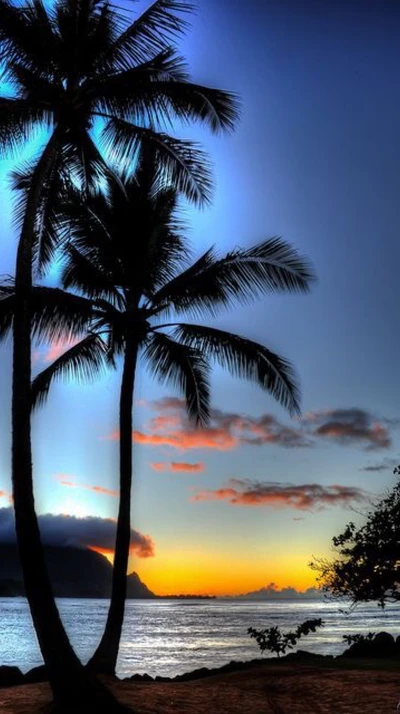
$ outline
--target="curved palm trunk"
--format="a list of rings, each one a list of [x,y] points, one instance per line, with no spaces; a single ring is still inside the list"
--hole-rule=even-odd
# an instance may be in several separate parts
[[[131,338],[127,340],[125,353],[120,396],[120,412],[119,417],[120,439],[119,443],[120,457],[120,495],[113,574],[111,600],[106,625],[102,638],[95,653],[89,662],[88,667],[96,672],[110,675],[115,673],[125,609],[127,581],[127,572],[130,543],[130,509],[132,478],[132,430],[133,426],[132,413],[135,375],[138,351],[138,344]]]
[[[40,201],[42,188],[50,172],[59,150],[59,141],[56,129],[49,141],[38,163],[30,188],[17,255],[15,281],[15,312],[13,325],[12,428],[12,478],[17,542],[27,597],[40,647],[47,670],[57,710],[65,712],[98,712],[105,703],[109,712],[125,711],[115,700],[105,687],[85,670],[71,647],[56,606],[47,570],[35,508],[33,486],[31,440],[31,329],[30,304],[32,285],[32,259],[35,219]]]

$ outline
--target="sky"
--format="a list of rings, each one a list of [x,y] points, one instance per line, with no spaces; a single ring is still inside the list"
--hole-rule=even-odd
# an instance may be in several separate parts
[[[185,209],[196,254],[215,244],[222,253],[238,245],[249,246],[269,236],[280,235],[313,261],[319,281],[308,296],[275,296],[222,315],[217,325],[257,340],[293,361],[302,386],[302,416],[293,420],[266,393],[215,368],[212,381],[212,419],[208,429],[196,433],[187,423],[179,394],[159,388],[141,368],[136,390],[131,566],[155,593],[237,594],[257,590],[271,583],[302,590],[313,585],[316,576],[307,565],[314,556],[330,555],[331,538],[350,520],[360,521],[370,503],[394,484],[393,467],[400,459],[400,412],[398,400],[400,334],[398,329],[399,279],[400,174],[398,170],[400,111],[398,27],[400,7],[385,0],[365,0],[358,2],[255,1],[248,3],[203,0],[181,49],[188,58],[195,81],[236,91],[242,100],[242,118],[233,136],[212,137],[198,126],[184,133],[203,142],[214,163],[216,186],[213,205],[205,210]],[[63,542],[93,547],[111,557],[118,500],[118,454],[116,438],[120,374],[117,370],[91,385],[56,384],[45,407],[35,414],[33,425],[36,506],[45,530]],[[0,492],[0,537],[9,538],[10,450],[10,349],[8,344],[0,350]],[[0,274],[12,273],[17,234],[11,223],[11,198],[6,182],[10,161],[0,164]],[[55,347],[34,349],[34,370],[44,367],[57,352]]]

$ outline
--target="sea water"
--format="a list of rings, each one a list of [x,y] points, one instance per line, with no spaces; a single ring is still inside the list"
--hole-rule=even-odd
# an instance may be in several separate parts
[[[297,647],[313,652],[324,654],[340,654],[346,646],[341,635],[349,634],[387,631],[396,636],[400,633],[400,606],[391,606],[382,611],[377,605],[360,606],[347,615],[337,603],[288,600],[262,602],[230,599],[192,600],[131,600],[127,602],[117,673],[121,678],[137,673],[147,673],[151,675],[173,676],[201,667],[217,667],[234,660],[248,660],[261,656],[255,639],[250,639],[247,633],[248,627],[263,628],[277,625],[284,630],[294,628],[306,619],[322,618],[326,626],[301,640]],[[19,666],[23,672],[42,663],[26,600],[22,598],[2,598],[0,602],[0,664]],[[86,662],[93,652],[101,635],[108,609],[108,600],[82,599],[58,599],[58,604],[65,626],[76,652]]]

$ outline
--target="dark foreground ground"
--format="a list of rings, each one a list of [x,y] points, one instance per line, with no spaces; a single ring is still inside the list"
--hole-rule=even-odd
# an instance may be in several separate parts
[[[133,708],[136,714],[357,714],[393,714],[400,698],[400,662],[395,663],[342,661],[321,663],[271,663],[257,664],[231,672],[183,682],[107,682],[120,700]],[[35,714],[41,712],[50,699],[50,693],[47,683],[37,684],[28,684],[0,690],[0,714]]]

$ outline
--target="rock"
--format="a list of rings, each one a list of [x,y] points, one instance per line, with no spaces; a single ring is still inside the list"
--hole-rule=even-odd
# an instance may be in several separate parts
[[[287,661],[319,660],[321,659],[332,658],[332,656],[327,656],[302,650],[297,651],[288,653],[283,659]]]
[[[130,677],[126,678],[124,681],[142,681],[140,682],[146,681],[144,682],[154,681],[154,679],[149,675],[145,673],[146,674],[135,674]]]
[[[4,665],[0,667],[0,687],[10,687],[18,685],[24,683],[24,676],[18,667],[14,666],[8,666]]]
[[[372,641],[364,641],[352,643],[348,649],[343,652],[342,657],[351,658],[369,658],[373,657]]]
[[[372,641],[373,645],[373,649],[376,654],[381,654],[381,656],[393,656],[395,652],[396,647],[394,637],[390,634],[386,632],[381,632],[376,635]]]
[[[214,672],[208,668],[204,667],[196,669],[190,672],[185,673],[181,675],[177,675],[174,679],[174,681],[181,682],[199,679],[212,675]],[[221,670],[217,669],[218,673]]]
[[[386,632],[380,632],[371,640],[367,640],[353,643],[341,656],[343,657],[356,658],[376,658],[389,659],[395,657],[398,650],[393,636]]]
[[[48,677],[47,672],[45,665],[40,665],[28,671],[24,676],[24,684],[31,684],[44,682],[48,681]]]

